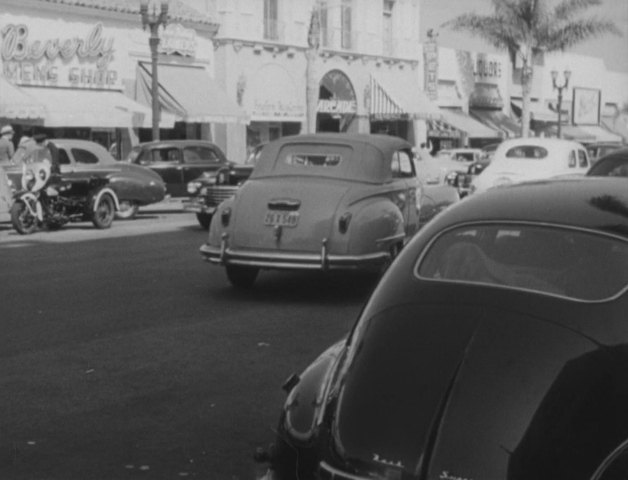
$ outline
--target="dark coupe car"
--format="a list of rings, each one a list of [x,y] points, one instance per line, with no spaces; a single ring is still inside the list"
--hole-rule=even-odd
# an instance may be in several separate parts
[[[613,176],[628,177],[628,147],[624,147],[613,151],[598,159],[595,164],[591,167],[587,173],[588,176]]]
[[[265,144],[260,144],[253,149],[244,164],[231,163],[218,170],[205,172],[202,176],[188,183],[187,189],[189,197],[183,200],[183,207],[184,211],[195,213],[199,223],[204,229],[208,229],[213,215],[217,207],[221,202],[230,198],[235,194],[244,182],[249,178]]]
[[[270,450],[258,450],[257,458],[271,461],[267,479],[371,480],[375,479],[418,480],[607,480],[628,478],[628,277],[628,191],[624,178],[580,178],[524,183],[471,196],[444,211],[413,238],[384,275],[347,338],[329,348],[301,374],[292,376],[283,387],[288,393],[278,426],[276,442]]]
[[[201,140],[164,140],[143,143],[132,148],[126,161],[149,168],[158,174],[166,184],[167,194],[172,197],[186,197],[188,193],[187,186],[189,182],[195,180],[206,172],[213,173],[230,165],[225,155],[219,147],[212,142]]]
[[[119,208],[115,214],[120,218],[128,219],[132,218],[137,214],[139,207],[159,202],[165,198],[165,186],[161,178],[148,168],[116,161],[110,153],[98,143],[90,141],[75,139],[54,138],[49,140],[58,148],[60,169],[63,177],[69,180],[77,176],[84,177],[86,173],[106,177],[109,181],[119,200]],[[14,189],[21,185],[22,165],[13,165],[5,168]]]

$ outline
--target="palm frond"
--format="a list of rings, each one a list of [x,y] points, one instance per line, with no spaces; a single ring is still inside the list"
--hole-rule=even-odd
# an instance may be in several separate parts
[[[601,20],[594,18],[572,22],[562,27],[556,28],[551,31],[545,41],[545,46],[548,51],[564,50],[575,45],[601,36],[607,34],[612,34],[622,36],[622,32],[613,21]]]
[[[577,15],[591,7],[602,5],[602,0],[562,0],[553,10],[553,16],[556,21],[567,22],[571,19],[576,17]]]

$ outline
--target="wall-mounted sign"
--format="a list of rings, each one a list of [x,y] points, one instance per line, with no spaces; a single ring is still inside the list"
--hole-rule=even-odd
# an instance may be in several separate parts
[[[321,80],[320,85],[319,98],[317,108],[317,113],[326,113],[334,115],[339,114],[355,114],[357,111],[357,101],[354,89],[348,77],[342,72],[338,70],[330,70]]]
[[[428,39],[424,44],[423,48],[424,64],[424,79],[425,91],[429,99],[434,101],[438,99],[438,78],[439,74],[438,70],[439,66],[438,51],[438,46],[435,35],[428,35]]]
[[[573,116],[572,121],[573,125],[580,124],[598,125],[600,122],[601,90],[597,89],[577,87],[573,87],[573,93],[572,114]]]
[[[168,55],[174,55],[176,54],[184,56],[195,57],[196,53],[197,43],[196,34],[195,30],[186,28],[179,24],[169,24],[160,34],[159,52]]]
[[[3,71],[5,78],[18,85],[45,86],[68,86],[80,88],[110,88],[119,86],[120,79],[117,71],[109,68],[114,52],[114,39],[103,37],[103,25],[97,22],[85,35],[42,39],[32,37],[28,27],[22,24],[8,24],[1,29],[2,42],[0,52],[3,62]]]
[[[497,60],[489,60],[485,54],[478,54],[475,62],[474,71],[475,78],[480,80],[485,79],[496,79],[501,78],[502,74],[502,66],[501,61]]]

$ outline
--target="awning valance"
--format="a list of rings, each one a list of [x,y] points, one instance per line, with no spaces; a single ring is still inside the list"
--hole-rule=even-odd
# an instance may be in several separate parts
[[[226,93],[207,73],[204,68],[172,65],[159,64],[157,74],[159,86],[158,92],[161,109],[176,115],[179,120],[187,122],[210,123],[248,123],[247,113],[238,106],[235,100],[229,99]],[[146,105],[151,105],[152,93],[152,76],[150,72],[150,66],[140,62],[137,72],[135,99]]]
[[[427,120],[427,137],[442,138],[450,138],[454,139],[462,137],[462,132],[451,125],[441,120]]]
[[[3,77],[0,77],[0,118],[23,120],[43,119],[45,112],[44,105],[29,95],[21,88],[12,84]]]
[[[561,138],[568,140],[571,140],[584,143],[588,143],[596,141],[596,137],[592,134],[576,126],[570,125],[561,125]],[[541,134],[548,137],[557,137],[558,133],[556,123],[538,123],[536,128],[534,129],[537,134]]]
[[[87,90],[59,88],[25,87],[24,91],[44,107],[43,122],[46,127],[81,127],[104,128],[127,128],[150,127],[152,122],[152,115],[150,109],[126,96],[119,91],[107,90]],[[174,124],[174,116],[166,114],[162,114],[160,125],[164,128],[172,128]]]
[[[471,115],[492,129],[502,131],[506,137],[511,138],[519,137],[521,134],[521,125],[516,121],[504,113],[500,110],[470,109]]]
[[[470,138],[501,138],[499,132],[488,127],[461,111],[441,109],[444,121],[459,130],[463,132]]]
[[[437,119],[441,117],[440,109],[421,91],[416,82],[412,82],[407,78],[401,75],[385,75],[381,73],[372,73],[370,77],[369,113],[371,117],[377,120],[414,119]]]
[[[593,135],[595,137],[595,141],[600,142],[622,142],[623,138],[619,134],[613,133],[605,128],[601,126],[597,125],[578,125],[578,128],[589,134]]]
[[[543,105],[536,102],[531,102],[530,107],[531,119],[536,121],[545,122],[557,122],[557,118],[558,114],[547,107]],[[516,115],[521,116],[522,114],[522,102],[513,100],[511,103],[512,108]],[[568,117],[563,114],[563,121],[567,121]]]

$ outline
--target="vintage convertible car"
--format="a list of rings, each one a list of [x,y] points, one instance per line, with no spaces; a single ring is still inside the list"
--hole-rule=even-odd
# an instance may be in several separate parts
[[[229,162],[220,169],[205,172],[199,177],[188,183],[187,188],[189,196],[182,201],[183,211],[195,213],[199,223],[204,229],[208,229],[213,215],[217,207],[221,202],[230,198],[236,193],[242,184],[249,178],[265,144],[260,144],[253,149],[243,165]]]
[[[383,135],[353,134],[312,134],[285,137],[270,143],[265,147],[253,172],[234,197],[220,204],[211,223],[208,240],[200,249],[203,258],[211,263],[224,265],[230,282],[235,286],[247,287],[253,284],[260,269],[379,269],[386,265],[418,230],[421,220],[425,222],[430,218],[420,217],[420,202],[423,197],[421,185],[417,178],[412,158],[411,145],[400,138]],[[429,201],[438,207],[430,211],[433,216],[448,205],[438,193],[443,189],[457,195],[451,187],[442,186],[430,192]]]
[[[266,479],[370,480],[374,479],[425,480],[449,479],[502,480],[536,479],[605,480],[626,478],[628,466],[628,323],[628,192],[624,178],[578,178],[515,185],[471,196],[448,209],[419,232],[392,263],[360,314],[348,337],[332,346],[299,375],[292,375],[284,385],[287,396],[278,424],[276,443],[257,450],[256,459],[270,462]]]
[[[105,177],[109,180],[109,184],[116,194],[119,200],[119,209],[115,214],[120,218],[129,219],[136,215],[140,207],[162,201],[165,196],[165,185],[159,176],[147,168],[115,160],[107,150],[96,142],[77,139],[50,138],[59,151],[59,161],[62,176],[70,182],[75,177],[83,177],[87,174]],[[22,167],[17,150],[15,160],[16,165],[4,167],[15,190],[21,183]]]

